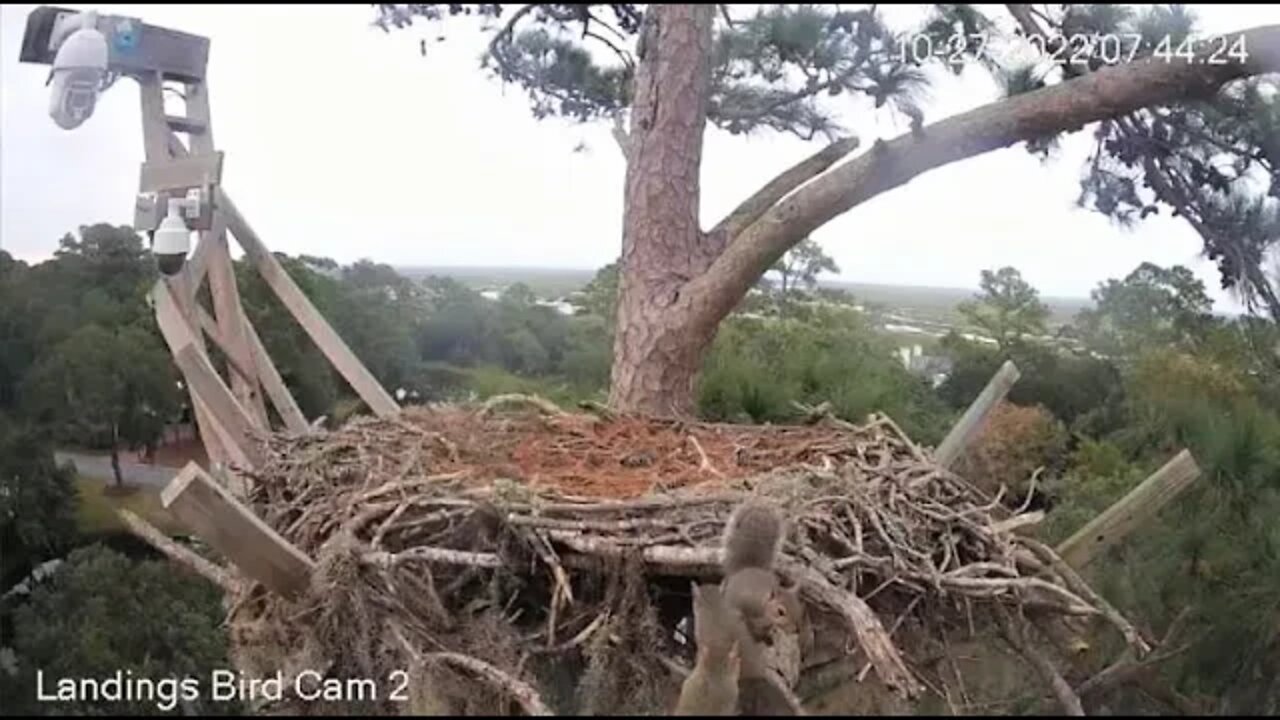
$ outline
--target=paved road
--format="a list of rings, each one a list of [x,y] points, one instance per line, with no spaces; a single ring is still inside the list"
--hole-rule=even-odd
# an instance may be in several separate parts
[[[91,478],[113,483],[115,479],[109,455],[98,455],[74,452],[56,451],[55,458],[59,464],[72,463],[79,474]],[[121,472],[126,483],[162,489],[181,469],[162,466],[128,462],[122,458],[120,462]]]

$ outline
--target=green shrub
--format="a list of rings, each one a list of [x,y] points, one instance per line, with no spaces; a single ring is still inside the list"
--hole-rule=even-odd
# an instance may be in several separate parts
[[[220,590],[202,579],[179,570],[168,560],[135,561],[99,545],[74,550],[50,580],[38,586],[14,614],[14,650],[18,658],[19,676],[3,679],[6,710],[48,714],[160,714],[167,709],[155,701],[109,701],[36,702],[36,672],[42,671],[44,692],[53,692],[58,678],[109,678],[119,672],[130,678],[156,679],[193,677],[205,695],[191,704],[203,714],[237,714],[238,703],[211,701],[208,695],[211,671],[229,669]]]
[[[932,392],[925,381],[908,373],[894,356],[894,346],[876,332],[856,313],[841,309],[815,309],[806,323],[792,318],[733,318],[723,324],[703,368],[698,400],[699,414],[717,421],[785,422],[799,417],[793,401],[813,405],[827,401],[839,417],[862,423],[871,412],[886,412],[920,443],[937,443],[948,426],[951,414]]]

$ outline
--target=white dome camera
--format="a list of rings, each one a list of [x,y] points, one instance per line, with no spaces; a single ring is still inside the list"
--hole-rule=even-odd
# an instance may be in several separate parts
[[[51,47],[58,47],[47,84],[52,84],[49,113],[59,127],[69,130],[79,127],[94,111],[98,95],[107,83],[109,51],[106,38],[97,28],[97,12],[85,12],[72,17],[55,30],[50,42]]]
[[[172,276],[180,272],[184,264],[191,245],[191,231],[185,221],[184,212],[193,208],[198,212],[199,206],[199,198],[198,191],[194,191],[185,198],[169,198],[167,215],[153,233],[152,240],[152,253],[156,256],[158,268],[164,275]]]

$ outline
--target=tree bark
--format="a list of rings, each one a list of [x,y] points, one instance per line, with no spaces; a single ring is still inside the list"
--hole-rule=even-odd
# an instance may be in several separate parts
[[[715,257],[714,239],[699,230],[700,169],[709,90],[714,5],[652,5],[645,20],[644,51],[636,74],[626,177],[620,286],[609,405],[623,411],[665,416],[681,416],[691,414],[697,374],[716,325],[694,305],[680,302],[683,286],[706,269]]]
[[[828,170],[857,144],[842,141],[791,168],[756,193],[708,234],[698,230],[699,171],[709,83],[712,7],[654,5],[649,12],[655,26],[637,70],[625,198],[623,252],[610,404],[619,411],[683,416],[692,410],[698,370],[719,322],[727,316],[770,266],[817,228],[878,194],[896,188],[932,169],[1046,135],[1081,129],[1084,125],[1152,106],[1209,96],[1231,80],[1280,70],[1280,26],[1266,26],[1243,31],[1249,55],[1247,63],[1219,65],[1150,59],[1104,69],[1043,89],[992,103],[872,146],[853,160]]]
[[[124,488],[124,483],[119,458],[119,430],[117,422],[112,424],[111,453],[111,463],[117,488]]]

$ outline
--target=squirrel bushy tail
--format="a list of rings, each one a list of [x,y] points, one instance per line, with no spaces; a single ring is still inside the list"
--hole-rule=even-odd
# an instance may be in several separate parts
[[[739,505],[727,523],[723,543],[724,553],[723,570],[726,577],[748,568],[772,571],[783,537],[783,515],[775,505],[759,500],[750,500]]]

